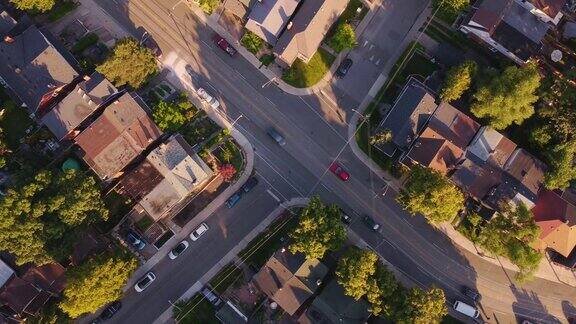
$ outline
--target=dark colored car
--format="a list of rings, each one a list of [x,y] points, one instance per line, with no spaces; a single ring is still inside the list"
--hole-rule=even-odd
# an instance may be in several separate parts
[[[162,52],[158,44],[157,43],[147,31],[145,31],[141,38],[140,44],[150,49],[157,58],[161,58],[162,56]]]
[[[336,72],[336,76],[340,78],[342,78],[347,74],[353,63],[353,62],[351,59],[347,58],[346,59],[342,61],[338,68]]]
[[[480,293],[476,290],[473,289],[466,286],[463,286],[462,289],[462,293],[473,300],[473,301],[477,303],[481,301],[481,297]]]
[[[363,220],[363,221],[367,227],[374,231],[379,231],[380,227],[380,223],[379,225],[374,219],[367,215],[364,215]]]
[[[270,128],[269,130],[268,128],[267,134],[273,139],[281,146],[283,146],[286,144],[286,140],[285,139],[276,129],[272,128]]]
[[[337,176],[343,181],[348,181],[350,177],[349,173],[343,169],[341,165],[339,163],[335,162],[330,165],[329,170]]]
[[[237,53],[236,49],[231,46],[223,37],[217,34],[216,33],[213,37],[213,41],[223,50],[228,54],[228,55],[233,56]]]
[[[341,212],[341,221],[346,224],[351,224],[352,220],[352,218],[348,215],[342,211]]]
[[[122,305],[120,301],[114,301],[105,308],[102,312],[98,318],[102,320],[106,320],[110,319],[121,309]]]
[[[126,234],[125,238],[127,242],[128,243],[138,250],[143,250],[146,245],[146,244],[143,238],[137,233],[131,230],[129,230]]]
[[[247,193],[253,189],[258,183],[258,179],[255,177],[251,177],[242,185],[241,190],[242,192]]]

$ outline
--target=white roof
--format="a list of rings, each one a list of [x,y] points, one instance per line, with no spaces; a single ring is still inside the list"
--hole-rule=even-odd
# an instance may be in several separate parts
[[[268,43],[274,45],[278,39],[279,35],[286,25],[294,12],[300,0],[266,0],[264,1],[256,1],[252,7],[248,20],[245,26],[245,28],[251,31],[263,39]]]
[[[468,151],[483,161],[486,161],[495,150],[498,145],[504,136],[495,130],[489,127],[484,127],[479,133],[470,146],[469,145]]]
[[[1,260],[0,261],[0,287],[3,287],[6,283],[12,276],[14,273],[13,269],[10,268],[6,263]]]

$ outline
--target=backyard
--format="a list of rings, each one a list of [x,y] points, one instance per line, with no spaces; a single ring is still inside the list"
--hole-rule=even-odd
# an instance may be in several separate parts
[[[290,68],[285,71],[282,77],[284,81],[293,86],[299,88],[304,88],[309,87],[319,82],[329,70],[335,59],[333,55],[321,48],[320,47],[307,64],[298,58]]]

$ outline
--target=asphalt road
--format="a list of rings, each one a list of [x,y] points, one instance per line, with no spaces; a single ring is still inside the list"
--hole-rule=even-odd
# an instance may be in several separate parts
[[[395,203],[392,190],[386,197],[381,197],[386,183],[377,178],[354,155],[348,147],[347,124],[358,102],[355,98],[334,88],[330,89],[338,94],[336,101],[322,94],[301,97],[288,95],[272,84],[262,88],[267,81],[254,67],[240,57],[230,58],[211,43],[212,32],[205,26],[181,3],[174,12],[170,10],[177,2],[173,0],[163,1],[125,0],[117,3],[109,0],[98,0],[101,6],[120,23],[132,31],[142,24],[161,46],[166,60],[175,56],[191,65],[198,74],[200,81],[210,83],[223,104],[224,111],[232,120],[242,114],[236,125],[256,148],[255,170],[265,179],[271,179],[232,210],[221,209],[209,219],[209,225],[220,230],[210,232],[198,246],[191,248],[186,257],[173,262],[163,261],[155,269],[159,279],[142,294],[130,293],[125,297],[123,310],[114,318],[117,323],[150,323],[168,307],[168,300],[175,300],[192,285],[247,233],[272,210],[276,202],[265,190],[274,190],[281,199],[318,194],[326,201],[335,202],[359,214],[369,214],[383,224],[381,233],[372,233],[359,222],[352,223],[352,228],[378,252],[413,280],[424,285],[434,284],[445,289],[449,299],[463,299],[459,292],[462,285],[476,287],[483,295],[483,306],[491,321],[507,322],[514,318],[512,314],[549,323],[553,317],[565,322],[565,313],[575,314],[573,305],[576,295],[573,288],[543,280],[536,280],[519,289],[513,286],[509,278],[514,275],[452,246],[449,240],[426,224],[421,217],[410,217]],[[327,171],[328,165],[336,158],[351,174],[350,182],[343,183]],[[272,125],[287,138],[287,146],[280,148],[264,133]],[[165,62],[168,69],[172,62]]]

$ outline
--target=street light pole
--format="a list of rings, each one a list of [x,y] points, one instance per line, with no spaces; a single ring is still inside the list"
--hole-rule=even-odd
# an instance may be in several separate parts
[[[268,85],[276,80],[276,77],[273,77],[273,78],[263,84],[261,87],[264,88]]]

